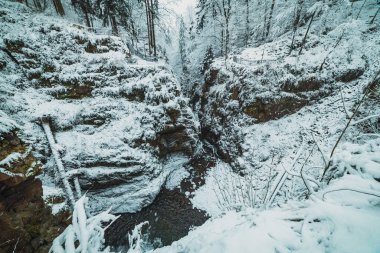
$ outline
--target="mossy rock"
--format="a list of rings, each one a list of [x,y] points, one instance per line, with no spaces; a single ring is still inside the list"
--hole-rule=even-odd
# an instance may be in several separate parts
[[[24,181],[28,178],[33,177],[37,175],[41,172],[41,168],[36,161],[32,154],[25,154],[27,149],[25,144],[18,138],[15,132],[12,132],[5,135],[0,143],[0,160],[4,159],[10,155],[15,154],[22,154],[16,158],[8,164],[1,166],[10,173],[0,173],[0,183],[9,186],[13,186],[18,184]]]
[[[0,234],[0,242],[10,242],[0,244],[0,252],[12,252],[15,247],[15,243],[18,242],[17,247],[15,252],[25,253],[40,252],[48,252],[52,242],[68,225],[70,221],[68,212],[63,212],[55,216],[51,214],[50,208],[45,205],[42,198],[42,182],[37,179],[31,178],[16,186],[3,189],[1,193],[0,206],[0,226],[2,231]]]
[[[92,87],[84,85],[82,85],[80,86],[72,87],[66,90],[66,91],[62,93],[58,93],[54,96],[58,99],[81,99],[87,97],[91,97]]]
[[[86,46],[85,49],[86,52],[89,53],[93,54],[98,52],[97,49],[97,45],[92,43],[89,41]]]
[[[58,99],[81,99],[87,97],[91,97],[92,93],[93,87],[95,84],[94,82],[90,80],[80,81],[79,81],[75,79],[61,83],[67,88],[63,91],[61,91],[54,94],[54,96]]]
[[[314,91],[319,89],[323,86],[324,82],[325,81],[319,79],[314,76],[309,76],[311,77],[306,77],[296,81],[295,78],[289,78],[285,80],[281,88],[285,91],[294,93],[303,92]]]
[[[56,66],[52,63],[44,63],[43,66],[43,72],[47,72],[51,73],[56,71]]]
[[[172,126],[168,125],[167,127],[158,133],[157,138],[157,142],[159,149],[159,157],[164,157],[169,154],[178,153],[182,153],[191,156],[193,153],[193,141],[190,137],[186,130],[185,126],[177,125],[179,126]]]
[[[339,74],[336,78],[337,81],[345,82],[349,82],[353,81],[357,79],[364,74],[364,70],[363,68],[360,68],[356,69],[348,69]]]
[[[230,99],[233,100],[239,100],[239,93],[240,95],[239,88],[237,87],[233,87],[231,92]]]
[[[7,39],[5,39],[4,42],[6,46],[7,49],[11,52],[18,53],[22,53],[22,48],[26,47],[25,46],[25,44],[22,40],[18,39],[13,40]]]
[[[265,98],[257,97],[255,101],[249,104],[243,108],[243,112],[247,115],[254,118],[259,122],[265,122],[271,120],[277,119],[290,114],[294,113],[300,109],[308,103],[308,101],[297,96],[279,96],[275,97],[269,97]]]
[[[26,147],[18,137],[15,131],[2,135],[0,139],[0,161],[4,159],[9,155],[13,153],[24,153],[26,149]]]
[[[177,123],[179,118],[181,115],[181,111],[179,109],[175,108],[167,108],[166,110],[166,114],[168,115],[171,120],[171,121],[173,124]]]
[[[16,179],[5,180],[1,180],[2,176],[7,174],[0,174],[0,226],[1,230],[0,235],[0,252],[18,252],[23,253],[44,252],[48,252],[52,242],[64,229],[70,222],[68,212],[63,212],[55,216],[51,215],[51,210],[44,202],[42,198],[43,191],[41,180],[34,178],[41,170],[37,170],[31,173],[30,168],[34,167],[39,168],[38,164],[32,154],[24,155],[4,167],[12,173],[19,173],[23,175]],[[20,153],[25,153],[27,149],[26,145],[17,135],[15,131],[1,135],[0,141],[0,160],[2,160],[15,152]],[[15,246],[17,241],[17,248]]]
[[[120,92],[121,96],[125,97],[126,98],[130,101],[139,102],[144,102],[145,100],[145,90],[142,88],[132,88],[132,90],[130,91],[123,90]]]

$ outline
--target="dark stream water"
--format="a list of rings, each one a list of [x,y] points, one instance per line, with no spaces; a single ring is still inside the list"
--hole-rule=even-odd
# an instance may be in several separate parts
[[[192,227],[201,225],[209,218],[204,211],[194,208],[190,200],[186,197],[185,192],[192,192],[198,187],[204,183],[203,177],[206,170],[214,166],[215,160],[207,156],[195,159],[190,164],[192,168],[190,177],[184,180],[179,188],[172,190],[163,188],[155,199],[153,203],[136,213],[123,213],[106,231],[105,237],[107,245],[111,246],[111,249],[121,252],[127,252],[129,247],[128,234],[139,224],[148,220],[149,225],[143,227],[143,231],[147,236],[148,243],[154,247],[167,246],[187,235],[189,231]]]

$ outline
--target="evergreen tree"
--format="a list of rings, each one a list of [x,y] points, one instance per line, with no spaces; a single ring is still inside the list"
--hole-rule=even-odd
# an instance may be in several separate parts
[[[210,67],[212,63],[214,58],[214,54],[211,46],[209,46],[204,57],[202,64],[201,71],[201,73],[203,76]]]

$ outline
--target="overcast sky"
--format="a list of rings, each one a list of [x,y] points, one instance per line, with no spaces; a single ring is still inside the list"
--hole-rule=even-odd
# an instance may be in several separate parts
[[[186,11],[187,13],[188,8],[193,9],[191,8],[195,8],[197,0],[162,0],[162,3],[167,4],[168,7],[174,11],[179,15],[187,15]]]

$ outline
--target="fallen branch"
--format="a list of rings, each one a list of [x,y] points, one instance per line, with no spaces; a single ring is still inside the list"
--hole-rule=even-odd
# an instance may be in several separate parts
[[[344,36],[345,32],[345,31],[344,29],[341,35],[338,39],[335,45],[334,46],[328,53],[324,59],[319,69],[319,71],[322,71],[324,65],[326,61],[329,57],[330,55],[339,44]]]
[[[43,118],[41,119],[42,125],[44,130],[49,144],[56,164],[57,171],[65,189],[65,192],[72,208],[74,208],[75,204],[75,200],[74,195],[67,177],[66,176],[65,170],[61,159],[58,150],[57,150],[55,141],[53,135],[51,131],[49,122],[47,118]]]
[[[310,153],[305,161],[302,166],[300,171],[301,177],[304,183],[310,194],[313,194],[314,192],[313,188],[312,188],[308,182],[308,180],[304,174],[303,171],[305,165],[309,160],[311,156],[313,153],[314,148],[316,144],[312,147],[312,151],[311,149]]]
[[[288,175],[286,170],[283,171],[283,172],[278,175],[276,181],[275,180],[276,184],[272,193],[267,201],[265,201],[267,207],[272,203],[279,190],[280,190],[284,183]],[[290,165],[290,170],[293,168],[298,160],[302,153],[304,148],[305,142],[303,141],[294,159],[293,160],[291,167]]]
[[[380,114],[375,114],[377,115],[372,115],[364,118],[360,120],[356,121],[351,124],[352,126],[355,125],[356,125],[363,122],[373,118],[379,118],[380,116]]]
[[[284,167],[282,164],[282,166],[287,173],[292,176],[302,178],[302,176],[294,172],[290,171]],[[318,186],[319,187],[320,185],[318,181],[313,179],[314,178],[306,177],[305,175],[305,177],[308,181],[312,182]]]

